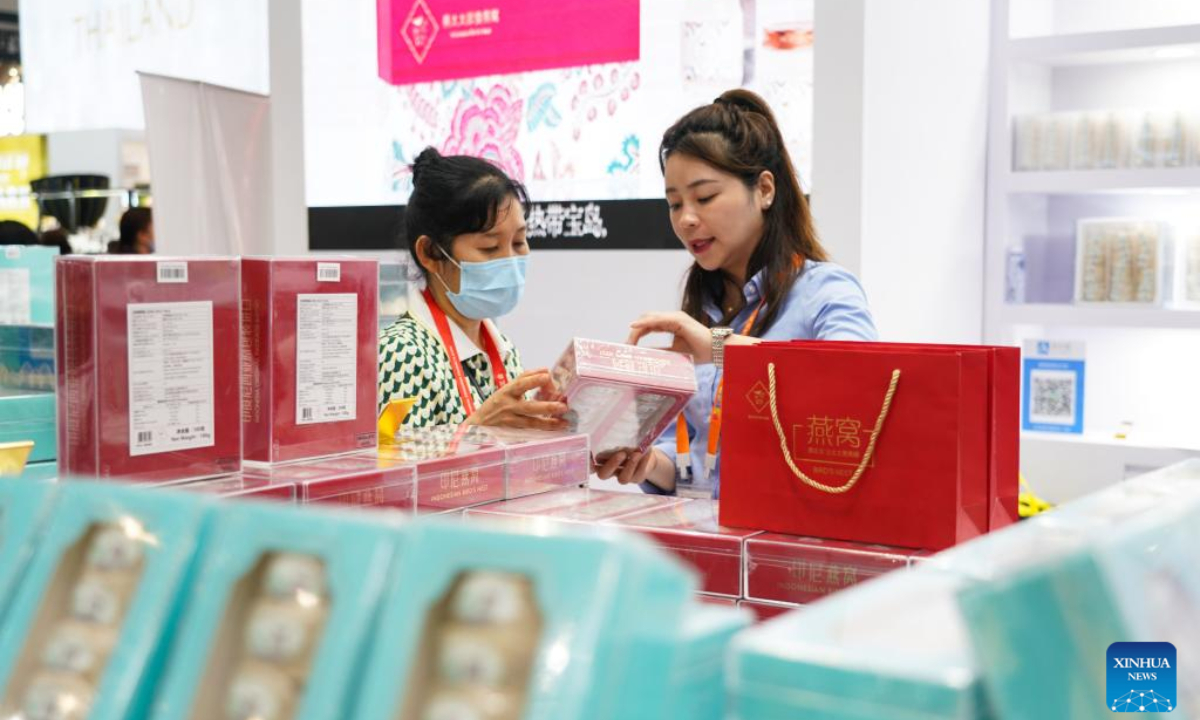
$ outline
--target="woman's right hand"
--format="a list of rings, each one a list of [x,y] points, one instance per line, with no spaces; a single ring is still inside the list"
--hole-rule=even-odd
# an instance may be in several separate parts
[[[541,389],[550,394],[554,393],[553,381],[548,370],[540,369],[523,373],[488,398],[466,421],[470,424],[524,429],[565,430],[569,424],[561,416],[568,412],[568,407],[564,402],[532,400],[526,399],[526,395],[532,391]]]

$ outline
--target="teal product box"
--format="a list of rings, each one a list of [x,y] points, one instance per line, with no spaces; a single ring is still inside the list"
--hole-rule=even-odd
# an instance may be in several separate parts
[[[59,254],[58,248],[38,246],[19,246],[12,245],[4,247],[0,255],[0,325],[54,325],[54,263]]]
[[[27,463],[43,462],[56,459],[57,453],[56,399],[54,392],[35,392],[0,388],[0,443],[33,441],[34,445],[28,458]]]
[[[210,504],[197,497],[104,484],[70,483],[61,485],[54,510],[0,630],[0,716],[31,720],[56,719],[121,720],[144,717],[177,616],[179,599],[187,595],[190,573]]]
[[[33,553],[39,533],[53,506],[57,488],[53,483],[28,480],[0,479],[0,622],[4,617],[7,607]]]
[[[400,533],[396,523],[358,515],[293,509],[276,503],[223,504],[215,517],[197,577],[199,591],[190,596],[155,706],[154,719],[169,720],[224,718],[286,718],[290,720],[329,720],[344,718],[360,673],[367,636],[375,632],[374,620]]]
[[[918,571],[886,575],[742,632],[734,640],[730,655],[730,720],[908,720],[981,720],[990,716],[977,664],[972,654],[955,597],[966,581],[955,575]]]
[[[446,717],[515,718],[526,720],[660,720],[669,716],[668,674],[676,662],[682,636],[682,610],[690,604],[696,581],[687,570],[641,537],[598,528],[571,532],[555,526],[528,534],[506,528],[431,520],[413,527],[404,542],[374,638],[369,662],[353,717],[357,720],[421,720]]]
[[[47,392],[55,390],[54,326],[13,325],[0,324],[0,388],[7,388]]]
[[[964,548],[951,558],[934,558],[928,565],[972,575],[974,580],[960,595],[960,605],[991,696],[1001,718],[1053,718],[1057,720],[1081,720],[1108,716],[1114,702],[1131,688],[1109,688],[1107,651],[1114,642],[1179,642],[1181,658],[1200,657],[1200,639],[1192,629],[1200,618],[1200,580],[1194,573],[1200,562],[1200,497],[1130,481],[1093,495],[980,542],[978,548]],[[1183,718],[1200,716],[1176,695],[1174,713]],[[1190,693],[1200,701],[1200,692],[1193,686]]]
[[[724,720],[726,707],[726,660],[728,649],[736,634],[753,624],[753,614],[748,610],[696,602],[684,614],[678,660],[668,681],[669,703],[668,712],[662,717],[692,720]]]

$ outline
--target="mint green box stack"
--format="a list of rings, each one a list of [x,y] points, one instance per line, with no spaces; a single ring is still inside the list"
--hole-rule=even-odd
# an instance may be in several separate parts
[[[375,620],[396,548],[407,544],[393,516],[250,503],[221,505],[208,534],[193,593],[189,597],[151,716],[160,720],[224,718],[287,718],[291,720],[330,720],[346,717],[362,670],[363,653],[369,637],[377,634]],[[398,680],[389,677],[384,684],[394,687]]]
[[[537,533],[514,532],[511,528],[459,523],[423,523],[412,527],[405,539],[382,612],[353,718],[357,720],[379,720],[466,717],[520,717],[524,720],[657,720],[672,717],[671,671],[680,664],[685,609],[691,604],[696,582],[690,572],[642,538],[604,530],[589,531],[549,528]],[[699,628],[693,635],[719,646],[729,627],[714,621],[713,632]],[[707,655],[707,646],[692,657]]]
[[[181,599],[186,596],[190,573],[211,504],[195,497],[98,483],[63,484],[37,547],[0,628],[0,717],[123,720],[145,716]]]
[[[0,255],[0,325],[35,325],[52,326],[54,322],[54,263],[59,254],[58,248],[45,246],[19,246],[12,245],[4,247]]]
[[[725,687],[725,670],[729,647],[737,634],[752,624],[753,616],[745,609],[712,605],[697,602],[684,611],[682,636],[675,664],[668,682],[669,706],[663,717],[693,720],[724,720],[727,706],[727,697]]]
[[[0,622],[2,622],[9,604],[32,556],[44,523],[51,513],[58,486],[48,482],[5,479],[0,481]]]
[[[58,254],[58,248],[31,246],[5,246],[0,254],[0,443],[32,440],[35,444],[28,462],[52,461],[56,456],[54,341],[54,262]]]
[[[729,662],[730,720],[986,720],[991,717],[980,675],[957,604],[957,596],[967,581],[951,574],[918,570],[909,573],[884,576],[747,630],[734,639]]]
[[[973,576],[974,580],[960,595],[960,605],[991,696],[1001,719],[1083,720],[1110,716],[1107,688],[1107,648],[1112,642],[1176,641],[1182,664],[1190,656],[1200,661],[1200,640],[1192,630],[1200,619],[1200,531],[1200,484],[1186,481],[1177,473],[1135,479],[1061,507],[1058,511],[934,559],[930,566]],[[1176,716],[1199,718],[1194,705],[1177,699]],[[1179,689],[1197,696],[1194,682]]]
[[[33,441],[34,445],[27,460],[30,463],[44,462],[56,459],[56,439],[55,394],[51,392],[34,392],[0,387],[0,443]]]

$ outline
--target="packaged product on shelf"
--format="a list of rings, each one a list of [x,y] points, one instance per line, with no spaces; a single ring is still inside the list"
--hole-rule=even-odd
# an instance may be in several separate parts
[[[58,248],[37,246],[6,245],[0,253],[0,325],[38,325],[49,326],[54,324],[54,263],[59,254]]]
[[[67,256],[56,264],[56,365],[58,381],[58,463],[64,475],[80,478],[114,478],[160,482],[226,474],[240,470],[242,441],[239,325],[240,285],[238,260],[227,258],[161,258],[126,256]]]
[[[760,535],[757,531],[721,527],[718,522],[718,507],[715,501],[707,499],[694,499],[625,516],[612,522],[643,533],[652,538],[661,546],[670,551],[699,573],[701,579],[701,588],[705,593],[728,596],[735,598],[743,596],[743,551],[748,539]]]
[[[1186,118],[1183,113],[1176,111],[1147,111],[1141,113],[1135,126],[1134,137],[1133,167],[1145,168],[1168,167],[1178,167],[1183,165],[1186,157]]]
[[[0,712],[4,717],[43,718],[143,718],[149,707],[180,601],[191,593],[186,586],[211,502],[197,496],[101,483],[72,483],[61,486],[55,507],[0,629]]]
[[[747,539],[745,561],[745,595],[747,599],[800,604],[812,603],[821,598],[890,572],[909,568],[917,551],[881,546],[768,533]]]
[[[566,487],[581,487],[588,482],[591,466],[587,435],[576,433],[486,427],[481,429],[504,448],[506,461],[505,499],[512,499]]]
[[[1092,128],[1093,132],[1091,146],[1094,169],[1113,169],[1129,167],[1131,163],[1132,141],[1137,114],[1129,111],[1101,111],[1087,113],[1092,119]]]
[[[966,582],[960,578],[931,572],[898,573],[855,588],[830,599],[758,625],[735,638],[731,652],[729,689],[731,713],[726,717],[738,720],[779,720],[818,716],[825,720],[853,720],[908,717],[929,720],[983,720],[989,716],[979,672],[957,604],[957,595]],[[1028,704],[1031,695],[1023,692],[1018,699]]]
[[[1089,218],[1079,220],[1077,226],[1076,301],[1087,303],[1114,303],[1157,304],[1162,303],[1169,233],[1167,224],[1151,220],[1131,218]]]
[[[505,450],[494,437],[477,426],[438,426],[426,428],[401,428],[390,443],[380,445],[376,454],[380,467],[413,466],[417,479],[417,513],[435,513],[502,500],[505,492]],[[359,457],[369,457],[372,453],[360,453]]]
[[[240,473],[234,475],[195,481],[178,485],[178,489],[210,494],[225,498],[265,500],[276,500],[288,502],[297,502],[297,489],[295,484],[284,482],[274,482],[268,477],[257,476],[252,473]]]
[[[0,388],[6,388],[50,392],[55,388],[54,342],[54,329],[52,325],[0,325]]]
[[[5,479],[0,481],[0,623],[2,623],[9,603],[35,550],[37,541],[44,523],[49,518],[59,487],[53,483],[24,480]]]
[[[753,622],[753,614],[747,610],[739,610],[734,607],[722,607],[711,604],[693,604],[684,611],[682,635],[677,652],[678,658],[667,680],[667,691],[670,705],[662,717],[692,720],[725,720],[726,696],[725,658],[733,637]]]
[[[510,532],[468,523],[430,523],[412,527],[404,538],[378,623],[354,717],[358,720],[418,720],[445,717],[484,717],[511,720],[530,717],[635,720],[671,717],[667,669],[676,667],[683,634],[683,609],[690,605],[695,583],[683,568],[643,539],[629,534],[600,535],[561,533],[549,528],[538,534]]]
[[[1183,243],[1185,258],[1182,264],[1184,268],[1184,277],[1180,284],[1183,291],[1183,301],[1189,303],[1200,303],[1200,230],[1192,230],[1186,237]]]
[[[54,460],[57,452],[56,435],[56,399],[54,393],[0,388],[0,443],[33,441],[34,445],[27,460],[31,463]]]
[[[280,462],[347,452],[373,446],[376,442],[375,420],[378,362],[378,264],[376,260],[334,256],[326,258],[243,258],[242,263],[242,317],[244,458],[260,462]]]
[[[690,357],[674,352],[575,338],[556,364],[552,373],[557,392],[571,408],[567,416],[572,431],[587,434],[593,458],[599,463],[618,451],[645,450],[673,422],[688,400],[696,391],[695,369]]]
[[[1193,571],[1200,559],[1200,538],[1195,529],[1200,516],[1197,494],[1185,499],[1138,487],[1131,481],[1092,495],[997,534],[930,559],[918,571],[954,572],[971,581],[960,593],[960,606],[990,695],[1000,717],[1018,716],[1028,708],[1017,695],[1037,697],[1046,718],[1091,718],[1097,698],[1118,702],[1121,696],[1107,691],[1103,659],[1113,641],[1154,641],[1169,637],[1176,642],[1189,643],[1191,636],[1177,631],[1195,620],[1200,594]],[[1023,662],[1012,662],[1018,652]]]
[[[153,718],[291,718],[295,720],[324,720],[347,717],[376,612],[400,534],[393,523],[378,522],[379,515],[326,514],[266,504],[236,503],[223,506],[213,521],[195,582],[205,590],[190,595],[167,663]]]
[[[1035,171],[1041,168],[1041,157],[1043,122],[1041,116],[1027,115],[1014,118],[1013,139],[1013,154],[1012,165],[1015,172]]]
[[[1072,141],[1074,136],[1076,117],[1074,113],[1055,113],[1042,116],[1041,121],[1042,126],[1040,134],[1039,169],[1047,171],[1055,171],[1071,169]]]
[[[363,507],[376,507],[412,511],[415,505],[417,471],[414,467],[405,465],[385,466],[372,455],[365,457],[350,455],[269,466],[247,466],[241,475],[249,480],[266,482],[273,486],[290,485],[295,489],[296,502],[304,504],[333,504]]]
[[[738,606],[746,609],[753,613],[757,622],[763,622],[774,618],[792,611],[800,609],[802,606],[798,604],[763,601],[744,599],[738,600]]]
[[[508,501],[494,503],[467,510],[466,515],[471,517],[494,518],[527,518],[536,517],[575,523],[595,523],[623,518],[633,514],[651,509],[662,509],[685,501],[681,498],[653,495],[631,492],[593,490],[585,488],[571,488]]]

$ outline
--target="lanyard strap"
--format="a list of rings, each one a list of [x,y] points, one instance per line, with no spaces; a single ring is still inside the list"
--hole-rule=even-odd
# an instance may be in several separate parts
[[[711,476],[713,471],[720,439],[722,398],[723,394],[723,374],[719,379],[710,416],[706,441],[705,472],[706,476]],[[676,437],[677,465],[681,473],[690,472],[690,441],[688,440],[686,419],[681,411],[677,419]],[[757,306],[743,325],[739,334],[747,335],[765,304],[765,297]]]
[[[476,407],[469,383],[466,378],[447,316],[435,300],[429,289],[425,288],[422,293],[450,362],[452,374],[466,414],[469,417],[475,413]],[[480,333],[483,346],[488,355],[497,391],[508,383],[508,376],[497,344],[485,323],[481,323]]]

